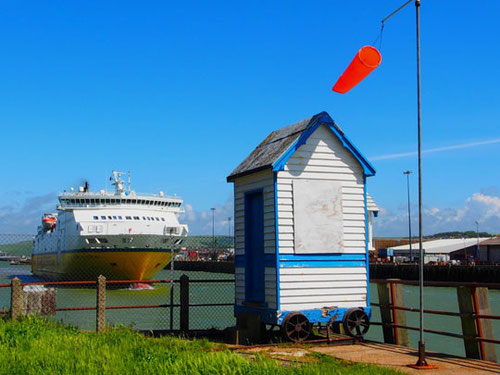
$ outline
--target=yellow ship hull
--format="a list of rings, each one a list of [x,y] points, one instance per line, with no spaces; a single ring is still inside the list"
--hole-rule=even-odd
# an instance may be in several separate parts
[[[62,251],[58,253],[38,254],[32,254],[32,272],[35,276],[52,280],[95,280],[99,275],[103,275],[109,280],[149,280],[169,263],[171,258],[171,250],[163,249],[132,249],[89,249]]]

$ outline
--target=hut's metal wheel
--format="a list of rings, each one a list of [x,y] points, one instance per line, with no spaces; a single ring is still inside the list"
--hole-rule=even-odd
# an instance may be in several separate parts
[[[308,338],[312,331],[312,325],[309,321],[305,315],[299,312],[293,312],[288,314],[287,314],[282,323],[281,327],[281,331],[284,337],[289,340],[295,342],[302,342]]]
[[[346,311],[345,315],[344,313],[343,326],[345,331],[349,336],[356,337],[363,337],[369,329],[369,317],[363,309],[358,308],[354,308]]]

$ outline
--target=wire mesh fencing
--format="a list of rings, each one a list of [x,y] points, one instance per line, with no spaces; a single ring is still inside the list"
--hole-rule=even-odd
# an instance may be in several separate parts
[[[22,315],[36,314],[77,326],[82,329],[93,330],[96,326],[97,292],[97,279],[101,274],[106,278],[105,305],[106,323],[127,326],[140,330],[177,330],[181,329],[200,330],[216,328],[223,329],[234,325],[233,309],[234,299],[234,275],[231,271],[234,252],[233,238],[226,236],[194,236],[180,237],[173,235],[156,236],[136,234],[126,234],[81,236],[53,235],[49,232],[43,236],[0,234],[0,259],[6,262],[0,262],[0,314],[7,315],[12,308],[10,304],[13,278],[18,278],[22,289],[20,307]],[[183,274],[188,281],[181,286],[180,278]]]

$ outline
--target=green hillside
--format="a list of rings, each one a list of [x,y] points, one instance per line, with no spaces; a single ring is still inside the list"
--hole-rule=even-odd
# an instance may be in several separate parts
[[[21,256],[23,255],[28,256],[30,256],[32,252],[33,247],[33,243],[30,239],[29,241],[24,241],[13,243],[0,245],[0,251],[5,253],[5,254]]]

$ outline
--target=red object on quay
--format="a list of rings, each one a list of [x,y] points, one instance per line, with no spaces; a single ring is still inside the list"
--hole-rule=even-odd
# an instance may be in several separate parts
[[[377,67],[379,66],[382,60],[381,54],[375,47],[369,46],[363,46],[358,52],[350,64],[334,85],[332,90],[339,93],[346,93],[361,81]]]

